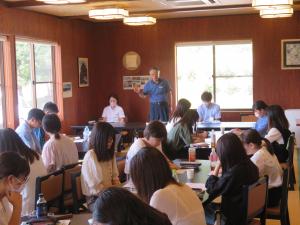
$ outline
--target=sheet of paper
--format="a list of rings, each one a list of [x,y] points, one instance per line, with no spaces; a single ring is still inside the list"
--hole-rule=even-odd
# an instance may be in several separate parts
[[[205,185],[204,183],[185,183],[186,185],[193,189],[200,189],[205,191],[206,190]]]

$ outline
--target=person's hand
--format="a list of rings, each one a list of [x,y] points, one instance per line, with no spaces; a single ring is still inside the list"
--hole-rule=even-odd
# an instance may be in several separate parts
[[[120,180],[117,178],[118,179],[113,179],[112,182],[113,185],[119,185],[120,184]]]
[[[233,129],[229,132],[236,134],[238,136],[239,136],[244,132],[240,129],[237,128]]]
[[[9,191],[6,194],[6,196],[8,200],[13,206],[15,208],[21,208],[22,206],[22,197],[20,193],[19,192]]]
[[[140,86],[135,84],[133,86],[133,90],[134,92],[139,94],[141,90]]]

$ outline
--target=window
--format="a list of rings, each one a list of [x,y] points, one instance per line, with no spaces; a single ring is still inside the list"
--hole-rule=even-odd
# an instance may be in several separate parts
[[[190,100],[193,108],[197,108],[201,103],[201,93],[204,91],[210,91],[214,97],[213,101],[220,105],[222,109],[248,109],[252,107],[253,101],[253,73],[252,44],[249,40],[242,42],[235,42],[192,44],[180,44],[176,46],[177,88],[178,94],[177,92],[178,99],[182,98],[186,98]]]
[[[18,105],[19,119],[23,120],[27,118],[28,111],[32,108],[43,108],[44,104],[49,101],[54,101],[54,70],[54,51],[55,47],[53,45],[45,43],[37,43],[20,40],[16,41],[16,55],[17,75],[18,97]]]
[[[4,128],[5,126],[5,99],[4,80],[4,54],[3,47],[5,39],[0,36],[0,128]]]

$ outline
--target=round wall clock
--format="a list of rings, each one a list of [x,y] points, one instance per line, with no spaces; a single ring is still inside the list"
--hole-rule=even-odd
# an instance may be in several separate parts
[[[135,70],[139,67],[141,62],[141,58],[140,58],[139,54],[133,51],[130,51],[126,53],[123,57],[123,66],[128,70]]]

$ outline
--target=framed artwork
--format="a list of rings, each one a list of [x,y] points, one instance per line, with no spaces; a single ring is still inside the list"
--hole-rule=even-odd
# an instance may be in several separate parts
[[[88,58],[78,58],[79,77],[79,87],[88,87],[89,85],[89,81],[88,64]]]
[[[281,51],[282,65],[282,69],[300,69],[300,39],[287,39],[281,41]]]
[[[70,82],[63,82],[63,98],[68,98],[72,97],[72,83]]]
[[[123,76],[123,90],[133,90],[134,87],[137,86],[143,89],[144,85],[152,78],[148,75],[140,75],[136,76]]]

